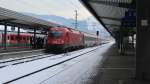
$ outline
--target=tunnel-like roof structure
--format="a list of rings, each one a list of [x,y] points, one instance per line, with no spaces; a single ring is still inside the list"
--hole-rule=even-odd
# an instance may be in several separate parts
[[[32,27],[36,27],[39,26],[37,27],[47,28],[52,27],[59,26],[61,25],[57,24],[44,20],[40,19],[30,16],[20,13],[10,10],[3,8],[0,7],[0,24],[5,24],[13,26],[21,25],[24,26]]]
[[[130,27],[135,27],[135,9],[136,3],[135,1],[137,0],[80,0],[85,7],[94,15],[97,19],[107,30],[111,35],[113,35],[115,31],[119,30],[121,26]],[[134,15],[129,15],[132,14]]]

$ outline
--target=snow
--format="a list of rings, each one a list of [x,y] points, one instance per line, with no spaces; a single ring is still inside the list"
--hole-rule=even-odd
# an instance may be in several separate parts
[[[87,81],[88,77],[90,77],[92,72],[94,68],[95,67],[100,63],[98,62],[102,62],[103,58],[102,54],[111,46],[111,44],[106,46],[102,46],[98,48],[98,49],[94,51],[77,58],[74,59],[61,64],[48,69],[32,75],[16,81],[12,82],[12,84],[80,84],[86,81]],[[86,84],[85,82],[84,84]],[[101,52],[98,52],[99,51]]]
[[[4,68],[0,69],[0,75],[1,73],[0,79],[0,83],[4,83],[11,80],[25,75],[36,71],[44,68],[50,66],[54,65],[58,63],[66,60],[77,56],[78,55],[82,54],[86,52],[88,52],[94,49],[99,48],[97,47],[91,47],[93,48],[89,48],[77,51],[67,54],[67,56],[63,54],[57,55],[55,57],[51,57],[38,60],[34,61],[21,64],[15,65],[11,65]],[[53,76],[61,71],[65,70],[64,69],[69,67],[69,65],[71,66],[72,63],[69,62],[71,61],[67,62],[67,63],[71,63],[70,64],[64,68],[62,68],[62,66],[64,63],[59,66],[56,66],[46,70],[42,71],[44,73],[39,72],[37,76],[35,77],[31,77],[30,75],[28,79],[28,77],[26,77],[22,79],[27,80],[24,82],[18,83],[18,84],[28,83],[26,82],[28,81],[30,84],[34,83],[35,84],[36,80],[38,82],[40,82],[48,77]],[[14,83],[17,83],[17,82],[16,80]],[[99,46],[102,47],[104,46]],[[46,74],[49,73],[51,74]],[[20,81],[22,80],[21,78]],[[88,54],[87,56],[89,56]]]

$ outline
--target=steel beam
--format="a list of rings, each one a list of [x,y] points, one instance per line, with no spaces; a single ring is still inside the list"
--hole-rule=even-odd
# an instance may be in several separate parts
[[[17,19],[1,19],[0,22],[9,22]]]
[[[122,25],[112,24],[105,24],[107,27],[107,25],[110,26],[120,27]]]
[[[132,0],[132,2],[128,3],[130,2],[126,3],[121,2],[123,3],[118,2],[114,2],[109,0],[110,1],[106,1],[96,0],[87,0],[90,2],[94,3],[107,5],[119,7],[124,8],[131,8],[129,9],[135,8],[134,4],[136,3],[134,1],[136,0]]]
[[[109,17],[99,16],[100,19],[108,19],[117,21],[121,21],[123,19],[119,18]]]

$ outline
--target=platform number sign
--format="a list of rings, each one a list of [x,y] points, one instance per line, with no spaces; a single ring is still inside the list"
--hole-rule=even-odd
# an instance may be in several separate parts
[[[123,17],[121,22],[122,24],[122,26],[127,27],[135,27],[136,25],[136,10],[132,9],[129,10],[125,12],[125,16]]]

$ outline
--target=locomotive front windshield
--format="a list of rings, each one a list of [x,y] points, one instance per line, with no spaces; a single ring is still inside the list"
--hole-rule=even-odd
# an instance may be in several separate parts
[[[49,33],[51,37],[56,38],[58,38],[62,36],[62,31],[50,31],[50,33]]]

